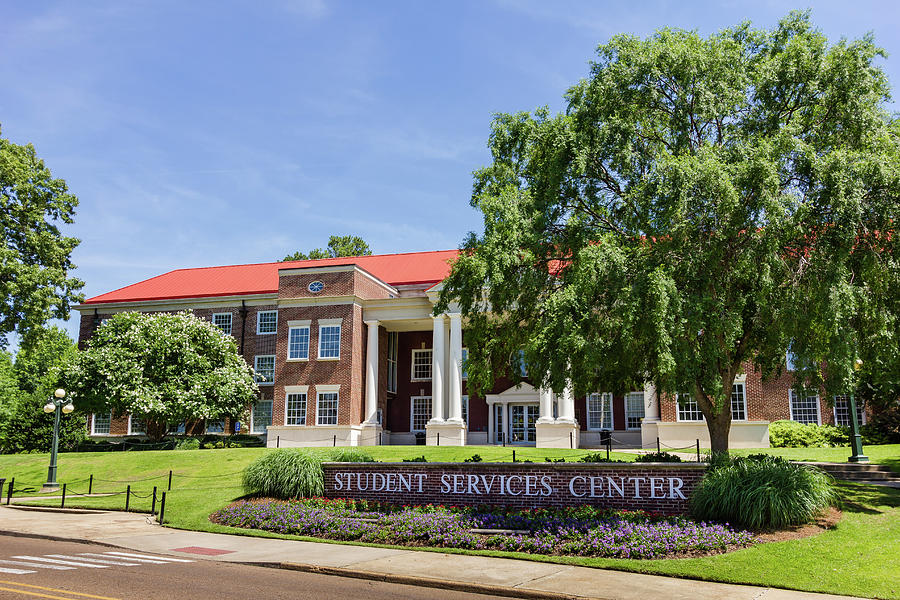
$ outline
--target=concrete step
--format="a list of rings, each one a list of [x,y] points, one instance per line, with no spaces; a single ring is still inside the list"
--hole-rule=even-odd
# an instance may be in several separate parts
[[[900,476],[892,471],[889,466],[876,464],[841,463],[808,462],[803,464],[814,466],[822,470],[827,472],[837,479],[852,481],[883,481],[900,482]]]

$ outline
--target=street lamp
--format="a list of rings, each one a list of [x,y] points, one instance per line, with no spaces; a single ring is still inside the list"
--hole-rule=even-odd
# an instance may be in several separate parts
[[[848,462],[857,463],[868,463],[870,459],[863,454],[861,436],[859,432],[859,426],[854,393],[855,386],[850,392],[849,399],[849,406],[851,430],[850,442],[851,442],[852,455],[848,458]],[[859,372],[864,362],[860,359],[856,359],[853,366],[855,372]]]
[[[55,491],[59,489],[59,485],[56,481],[57,471],[57,460],[60,418],[61,412],[68,414],[74,410],[74,406],[71,401],[67,402],[63,400],[66,394],[65,390],[60,388],[55,390],[54,395],[43,408],[45,413],[55,412],[55,416],[53,434],[50,465],[48,471],[47,482],[42,485],[42,492]]]

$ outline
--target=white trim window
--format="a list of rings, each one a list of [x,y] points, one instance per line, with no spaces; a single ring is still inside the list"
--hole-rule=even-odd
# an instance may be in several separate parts
[[[788,349],[785,356],[785,365],[787,371],[796,371],[796,356],[792,350]]]
[[[285,425],[297,425],[301,426],[306,425],[307,408],[308,388],[305,386],[287,386],[285,389]]]
[[[388,332],[387,371],[387,392],[397,393],[398,367],[398,332]]]
[[[259,311],[257,314],[257,335],[264,335],[275,334],[277,331],[277,310],[272,310],[268,311]]]
[[[696,401],[691,394],[683,393],[681,394],[676,394],[677,409],[677,420],[689,422],[703,421],[704,417]]]
[[[802,395],[798,395],[796,391],[792,389],[789,393],[790,395],[790,417],[792,421],[808,424],[821,424],[821,418],[819,410],[819,398],[817,394],[813,394],[806,392]]]
[[[288,360],[308,360],[309,355],[310,327],[308,323],[307,325],[290,326],[288,340]]]
[[[422,432],[426,431],[426,426],[428,422],[432,417],[432,400],[431,396],[416,396],[411,398],[411,409],[410,432]]]
[[[317,402],[316,425],[338,425],[338,420],[339,394],[338,386],[317,386]]]
[[[411,381],[430,381],[432,378],[432,358],[433,354],[431,349],[419,349],[412,350],[411,373]]]
[[[232,322],[233,318],[232,313],[214,313],[211,318],[213,325],[220,329],[224,335],[231,335],[232,331]]]
[[[275,355],[258,355],[254,357],[254,367],[257,385],[273,385],[274,381],[275,365]]]
[[[744,383],[735,383],[732,387],[731,399],[730,403],[732,419],[734,421],[747,421],[747,412],[745,388]]]
[[[469,395],[463,395],[461,402],[461,416],[463,421],[468,429],[469,419]]]
[[[339,360],[340,356],[341,334],[341,319],[333,320],[320,319],[318,322],[319,326],[318,357],[321,360]]]
[[[225,433],[225,419],[207,419],[205,422],[205,433],[209,434],[220,433]]]
[[[91,435],[110,435],[111,417],[111,412],[107,413],[93,413],[92,418]]]
[[[467,380],[468,376],[467,372],[468,354],[468,349],[464,347],[461,352],[461,380]]]
[[[177,434],[181,435],[185,434],[186,428],[186,421],[182,421],[178,423],[167,423],[167,434]]]
[[[251,417],[250,432],[256,434],[261,434],[266,433],[267,427],[272,424],[273,404],[273,400],[260,400],[255,403],[251,412]]]
[[[835,426],[851,427],[849,403],[849,396],[844,395],[834,396],[834,405],[833,407],[834,417]],[[866,416],[863,403],[857,400],[856,404],[857,416],[857,424],[861,426],[866,423]]]
[[[587,396],[588,429],[596,431],[613,429],[613,409],[612,407],[613,395],[607,392],[605,393],[592,393]]]
[[[139,416],[129,415],[128,428],[128,435],[146,435],[146,423],[145,419]]]
[[[626,393],[625,400],[625,417],[627,430],[640,430],[642,421],[645,416],[644,391]]]

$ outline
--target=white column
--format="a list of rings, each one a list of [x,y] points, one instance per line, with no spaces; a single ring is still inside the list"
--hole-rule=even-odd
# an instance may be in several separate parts
[[[367,327],[366,375],[365,392],[365,423],[376,424],[377,420],[378,390],[378,363],[379,349],[378,344],[379,320],[367,320],[365,323]]]
[[[449,405],[448,418],[449,422],[462,424],[462,381],[461,377],[462,361],[462,346],[461,315],[457,313],[449,313],[450,324],[449,383],[448,401]]]
[[[552,390],[541,388],[538,390],[539,398],[539,410],[540,414],[537,423],[551,423],[555,422],[553,415],[553,397]]]
[[[487,403],[488,413],[488,444],[494,444],[496,439],[495,428],[494,407],[494,403],[489,402]]]
[[[432,372],[432,417],[429,423],[440,423],[444,422],[443,415],[444,366],[444,315],[433,316]]]
[[[498,403],[499,409],[502,411],[501,416],[502,438],[505,443],[509,443],[508,434],[509,430],[508,419],[508,405],[504,403]]]
[[[645,383],[644,390],[644,395],[645,421],[658,421],[660,417],[659,400],[658,402],[657,392],[654,383],[649,381]]]
[[[560,404],[559,409],[560,416],[557,420],[559,422],[574,423],[575,419],[574,402],[574,395],[571,382],[568,381],[562,395],[559,399]]]

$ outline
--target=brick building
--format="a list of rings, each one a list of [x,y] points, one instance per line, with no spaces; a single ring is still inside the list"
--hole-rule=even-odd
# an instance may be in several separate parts
[[[267,435],[269,446],[412,444],[418,442],[447,445],[510,443],[546,447],[598,447],[609,434],[614,445],[655,446],[657,438],[668,448],[708,444],[705,422],[690,398],[658,397],[652,384],[620,396],[600,391],[577,397],[568,389],[559,394],[500,379],[484,397],[468,393],[464,364],[467,351],[460,313],[432,316],[433,306],[456,251],[426,252],[176,270],[87,300],[76,308],[81,312],[80,343],[84,343],[104,319],[119,311],[192,311],[234,337],[243,356],[261,376],[260,397],[242,431]],[[734,447],[767,447],[769,422],[778,418],[817,423],[848,423],[847,402],[838,398],[833,406],[817,395],[799,396],[792,391],[790,374],[766,383],[750,368],[734,381],[732,399],[733,423],[730,443]],[[97,415],[88,419],[91,436],[142,435],[144,426],[139,416]],[[234,430],[234,423],[223,419],[188,427],[188,433],[226,433]]]

